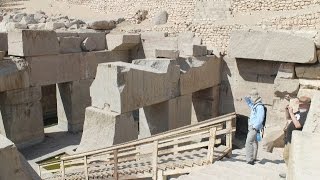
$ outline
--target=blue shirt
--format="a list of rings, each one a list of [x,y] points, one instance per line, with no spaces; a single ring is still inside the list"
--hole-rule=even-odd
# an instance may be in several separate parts
[[[261,130],[263,125],[262,124],[264,119],[265,113],[264,107],[263,105],[260,101],[254,104],[251,100],[250,98],[246,97],[245,96],[245,100],[247,104],[250,108],[251,110],[250,117],[248,121],[248,125],[253,127],[253,128],[257,130]]]

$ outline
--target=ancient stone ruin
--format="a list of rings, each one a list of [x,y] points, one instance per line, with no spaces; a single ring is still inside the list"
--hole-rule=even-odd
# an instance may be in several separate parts
[[[230,177],[242,177],[239,173],[229,169],[238,169],[246,174],[246,178],[266,177],[266,179],[279,179],[278,173],[287,172],[287,179],[316,179],[320,174],[313,165],[318,163],[318,158],[313,156],[319,146],[320,50],[320,1],[315,0],[253,1],[228,0],[144,1],[107,1],[96,0],[88,2],[51,1],[50,8],[58,8],[57,4],[67,3],[69,7],[79,4],[104,14],[106,18],[85,20],[61,12],[54,14],[40,10],[33,11],[4,8],[12,2],[1,3],[0,47],[0,179],[100,179],[136,179],[140,178],[165,179],[203,179],[226,178],[225,173],[230,171]],[[252,88],[257,89],[267,109],[266,135],[261,142],[255,174],[247,170],[249,166],[236,157],[243,157],[249,111],[244,99]],[[311,105],[303,131],[293,132],[289,166],[285,166],[281,154],[284,146],[283,137],[283,128],[286,122],[284,107],[288,105],[296,106],[293,98],[306,96],[311,98]],[[194,152],[205,153],[205,161],[180,164],[174,162],[163,168],[162,162],[184,156],[195,156]],[[151,167],[130,169],[130,160],[120,159],[126,154],[139,162],[149,156],[156,157],[149,162]],[[76,169],[77,164],[81,161],[81,168]],[[112,173],[105,176],[96,174],[101,173]],[[165,150],[171,153],[160,156]],[[186,146],[191,154],[186,154]],[[102,164],[108,168],[97,167]]]

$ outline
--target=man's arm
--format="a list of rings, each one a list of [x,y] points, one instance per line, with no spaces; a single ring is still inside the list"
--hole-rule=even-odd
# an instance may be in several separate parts
[[[297,129],[302,128],[302,126],[295,116],[293,112],[293,108],[292,107],[288,107],[289,113],[292,121],[294,125]]]
[[[247,104],[250,108],[253,108],[254,105],[249,97],[244,97],[245,100]]]
[[[258,105],[256,108],[257,112],[257,120],[253,126],[254,129],[258,130],[260,125],[262,124],[264,119],[265,114],[264,110],[265,111],[263,106],[262,105]]]

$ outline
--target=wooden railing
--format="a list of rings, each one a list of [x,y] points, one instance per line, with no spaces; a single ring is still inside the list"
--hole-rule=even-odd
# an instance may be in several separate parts
[[[225,148],[222,151],[221,157],[231,153],[232,147],[232,132],[236,130],[232,126],[232,122],[236,116],[232,113],[195,124],[179,128],[162,133],[143,139],[133,141],[117,145],[102,149],[74,155],[62,158],[58,161],[39,165],[39,174],[41,178],[45,174],[49,174],[56,179],[69,179],[65,176],[78,172],[83,177],[88,180],[90,175],[89,169],[93,171],[95,168],[93,163],[101,164],[113,179],[126,179],[150,177],[153,179],[160,179],[164,176],[169,175],[187,173],[191,171],[194,163],[200,166],[206,164],[211,164],[215,159],[220,158],[214,150],[217,145],[223,143]],[[199,159],[199,162],[190,162],[185,161],[177,162],[172,164],[168,163],[161,163],[164,157],[170,155],[174,157],[189,151],[197,152],[201,148],[206,150],[206,157]],[[125,168],[119,169],[121,164],[128,162],[136,162],[144,160],[150,162],[150,166],[131,168],[127,173]],[[61,169],[49,170],[43,171],[47,166],[59,165]],[[167,168],[172,166],[177,168]]]

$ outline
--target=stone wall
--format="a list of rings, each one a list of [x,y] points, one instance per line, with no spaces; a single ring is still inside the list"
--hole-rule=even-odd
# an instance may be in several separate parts
[[[295,10],[307,8],[312,5],[316,5],[320,4],[320,1],[316,0],[248,0],[250,1],[242,0],[232,0],[232,11],[235,12],[242,12],[263,11],[276,11],[291,10]]]

